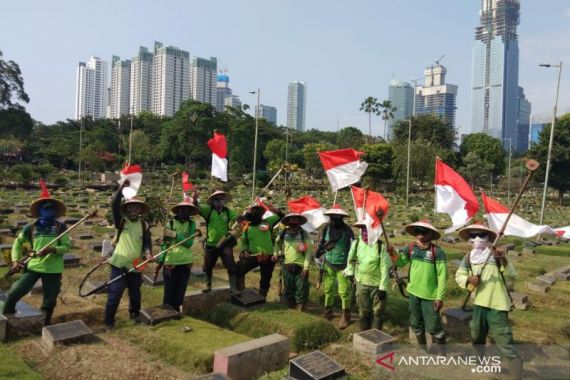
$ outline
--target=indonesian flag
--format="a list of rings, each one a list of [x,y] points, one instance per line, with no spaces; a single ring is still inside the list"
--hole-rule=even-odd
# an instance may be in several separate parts
[[[565,226],[567,227],[562,227],[554,229],[554,230],[559,238],[570,239],[570,226]]]
[[[551,234],[556,235],[556,232],[549,225],[535,225],[513,213],[507,224],[504,234],[506,236],[516,236],[525,238],[529,238],[538,234]],[[488,220],[489,226],[494,231],[499,232],[503,225],[510,211],[509,209],[497,201],[486,196],[484,192],[482,192],[482,198],[485,211],[485,216]]]
[[[471,218],[479,211],[479,204],[477,199],[471,188],[465,180],[456,172],[438,158],[436,158],[435,183],[435,192],[436,212],[448,214],[452,221],[452,226],[444,231],[450,233],[458,229],[468,223]]]
[[[124,167],[120,172],[120,178],[118,182],[121,186],[127,178],[130,182],[129,186],[123,188],[122,192],[124,197],[127,199],[131,199],[136,196],[140,187],[142,180],[142,170],[140,166],[135,164],[130,166],[127,162]]]
[[[269,208],[264,202],[264,200],[266,199],[257,197],[254,202],[254,205],[260,206],[264,208],[265,212],[262,216],[263,221],[264,220],[273,215],[275,214],[269,210]]]
[[[183,192],[186,196],[188,192],[193,190],[194,189],[194,185],[190,182],[188,172],[182,172],[181,176],[182,178],[182,186]]]
[[[206,143],[212,152],[212,165],[211,172],[212,176],[216,177],[223,181],[227,181],[227,169],[228,165],[227,154],[227,144],[226,139],[224,135],[218,132],[214,132],[214,136]]]
[[[382,233],[381,220],[377,215],[380,210],[383,212],[382,220],[386,217],[389,207],[388,201],[379,193],[353,186],[352,185],[351,189],[355,210],[358,221],[362,221],[367,225],[368,239],[368,244],[372,245],[378,240]]]
[[[319,156],[332,188],[333,192],[335,192],[354,183],[359,181],[367,168],[368,164],[364,161],[360,161],[360,156],[364,154],[364,153],[349,148],[340,150],[319,152]]]
[[[291,212],[301,214],[307,218],[307,223],[303,224],[302,228],[309,233],[314,231],[317,229],[328,220],[324,213],[326,210],[317,200],[309,196],[305,196],[298,199],[289,201],[288,206]]]

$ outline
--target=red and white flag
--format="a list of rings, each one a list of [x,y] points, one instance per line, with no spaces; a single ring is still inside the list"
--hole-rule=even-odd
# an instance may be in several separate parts
[[[348,148],[339,150],[319,152],[319,156],[332,188],[333,192],[335,192],[342,188],[346,187],[359,181],[361,177],[367,169],[368,165],[365,161],[360,161],[360,157],[365,153]]]
[[[554,230],[559,238],[568,239],[570,239],[570,226],[565,226],[567,227],[562,227],[554,229]]]
[[[479,204],[477,198],[468,183],[456,172],[438,158],[436,158],[435,183],[435,192],[436,212],[448,214],[452,221],[452,226],[444,231],[450,233],[458,229],[468,223],[471,218],[479,211]]]
[[[189,179],[189,173],[187,172],[182,172],[181,176],[182,178],[182,187],[184,195],[187,196],[188,192],[192,191],[194,188],[194,186]]]
[[[254,202],[254,205],[260,206],[264,208],[265,211],[262,217],[263,220],[267,219],[269,217],[274,215],[274,213],[270,211],[268,206],[264,203],[265,200],[266,199],[257,197]]]
[[[218,132],[214,132],[214,136],[206,143],[212,152],[212,165],[211,172],[212,176],[216,177],[223,181],[227,181],[227,169],[228,165],[227,154],[227,144],[226,139],[224,135]]]
[[[307,223],[303,224],[302,228],[308,232],[312,232],[319,228],[323,224],[327,222],[328,220],[324,213],[327,209],[321,206],[321,204],[315,199],[310,196],[305,196],[298,199],[292,200],[288,202],[288,206],[291,212],[301,214],[307,218]]]
[[[124,168],[120,172],[120,178],[118,182],[121,186],[125,180],[128,179],[130,183],[129,186],[123,188],[122,192],[124,197],[127,199],[131,199],[136,196],[140,187],[142,180],[142,170],[140,166],[135,164],[130,165],[126,162]]]
[[[386,217],[389,207],[388,201],[379,193],[353,186],[352,185],[351,189],[357,220],[365,223],[367,227],[368,237],[368,244],[371,245],[375,243],[380,237],[382,233],[381,220],[378,216],[378,210],[383,212],[382,220]]]
[[[507,224],[504,234],[506,236],[516,236],[525,238],[529,238],[538,234],[551,234],[556,235],[556,232],[549,225],[535,225],[513,213]],[[489,226],[494,232],[499,232],[503,225],[510,211],[507,207],[495,200],[486,196],[486,194],[482,191],[482,198],[485,211],[485,216],[488,220]]]

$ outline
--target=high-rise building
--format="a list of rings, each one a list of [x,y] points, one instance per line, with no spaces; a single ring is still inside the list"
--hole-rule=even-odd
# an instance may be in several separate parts
[[[154,114],[162,116],[173,116],[178,110],[182,102],[190,98],[190,65],[189,52],[170,46],[164,46],[159,42],[155,42],[154,49],[153,65],[152,84],[152,93],[151,110]]]
[[[519,86],[518,99],[518,110],[516,135],[516,139],[513,143],[513,150],[520,153],[523,153],[527,151],[529,147],[530,119],[531,113],[531,103],[526,99],[523,88]]]
[[[388,131],[388,139],[392,140],[393,127],[396,122],[410,118],[412,116],[413,102],[414,90],[409,83],[394,79],[390,81],[388,99],[396,110],[393,114],[394,118],[387,121]]]
[[[446,68],[442,65],[438,64],[436,65],[427,67],[424,71],[424,85],[415,88],[416,99],[415,110],[415,114],[419,115],[424,114],[432,114],[448,121],[453,126],[455,126],[456,103],[457,91],[458,89],[456,85],[446,83]]]
[[[88,62],[80,62],[77,69],[76,84],[75,118],[78,120],[84,117],[89,116],[94,119],[105,118],[107,109],[108,73],[108,64],[97,57],[91,57]]]
[[[222,112],[224,109],[224,102],[226,97],[232,94],[232,90],[229,86],[229,81],[230,79],[228,75],[221,73],[216,77],[216,104],[215,106],[217,111]]]
[[[519,53],[517,31],[520,13],[520,0],[482,0],[480,15],[481,25],[476,28],[475,37],[475,43],[472,56],[472,90],[471,129],[473,133],[482,132],[499,139],[506,145],[505,139],[517,140],[518,91]]]
[[[533,122],[530,129],[529,138],[529,145],[531,146],[539,142],[539,138],[540,134],[543,130],[546,124],[540,122],[536,123],[533,120]]]
[[[109,113],[107,116],[114,119],[118,119],[122,114],[129,114],[130,100],[130,79],[131,61],[127,60],[122,61],[118,56],[112,56],[111,83],[109,97]]]
[[[130,79],[130,109],[133,114],[138,114],[143,111],[151,111],[152,99],[152,85],[153,63],[153,54],[145,47],[140,46],[138,55],[132,58],[131,62]]]
[[[305,130],[306,102],[306,83],[294,81],[294,82],[289,83],[288,88],[287,115],[287,127],[301,132]]]
[[[225,97],[224,102],[224,110],[226,107],[241,108],[242,104],[239,98],[239,96],[235,95],[229,95]]]
[[[206,59],[198,57],[194,57],[191,62],[190,69],[190,75],[191,87],[190,91],[192,99],[215,106],[217,105],[216,88],[217,59],[213,57]]]
[[[277,108],[271,106],[260,104],[259,110],[258,112],[257,105],[255,107],[256,113],[260,118],[264,118],[265,119],[269,122],[275,125],[276,125],[277,121]]]

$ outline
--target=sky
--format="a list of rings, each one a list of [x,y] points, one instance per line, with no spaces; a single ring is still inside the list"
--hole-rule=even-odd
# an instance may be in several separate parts
[[[77,64],[94,55],[110,62],[113,54],[128,60],[137,53],[139,46],[153,47],[154,40],[190,51],[191,56],[217,57],[220,68],[226,68],[234,94],[239,95],[243,103],[254,105],[257,98],[248,91],[261,89],[261,103],[278,107],[278,124],[286,124],[287,84],[292,81],[307,81],[306,128],[325,130],[354,126],[366,132],[368,128],[368,116],[359,110],[361,102],[370,95],[382,100],[388,98],[388,84],[392,78],[408,81],[422,77],[424,69],[445,54],[441,62],[447,69],[447,82],[458,85],[457,124],[461,133],[469,132],[470,110],[471,53],[474,42],[474,30],[479,22],[480,0],[355,0],[351,1],[315,0],[222,0],[214,1],[178,0],[102,0],[94,1],[72,0],[20,0],[1,3],[2,29],[0,47],[5,59],[16,61],[20,66],[30,100],[27,108],[34,119],[47,123],[73,118]],[[519,81],[532,105],[532,114],[551,113],[554,103],[557,70],[537,67],[540,62],[553,63],[564,61],[560,91],[559,109],[570,106],[570,0],[521,0],[521,21],[518,28],[520,55]],[[377,117],[373,122],[373,134],[383,135],[383,122]]]

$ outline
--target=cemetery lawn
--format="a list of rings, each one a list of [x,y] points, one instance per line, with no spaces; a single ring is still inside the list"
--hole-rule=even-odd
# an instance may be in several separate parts
[[[14,351],[11,345],[0,344],[0,379],[5,380],[17,379],[20,380],[37,380],[42,379],[42,376],[32,370]]]

